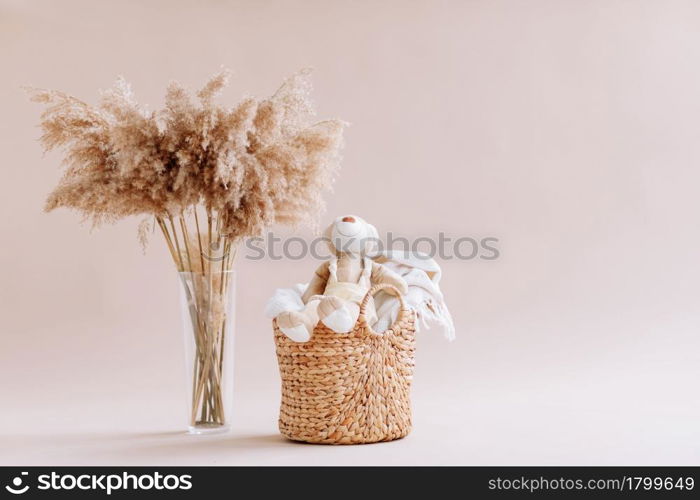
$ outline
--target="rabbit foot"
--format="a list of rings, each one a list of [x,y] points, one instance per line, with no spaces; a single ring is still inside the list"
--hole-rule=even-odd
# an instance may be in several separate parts
[[[348,333],[354,326],[356,319],[352,317],[351,313],[341,300],[336,297],[329,296],[322,299],[319,305],[318,311],[321,322],[330,329],[337,333]]]
[[[286,311],[277,316],[277,325],[282,333],[295,342],[305,342],[309,340],[311,336],[311,330],[306,323],[306,319],[304,315],[298,312],[292,311]]]

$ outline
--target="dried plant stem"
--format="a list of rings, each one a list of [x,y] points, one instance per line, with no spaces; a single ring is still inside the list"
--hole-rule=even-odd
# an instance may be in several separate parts
[[[176,229],[173,221],[172,216],[168,216],[168,220],[169,220],[172,232],[173,238],[174,239],[177,252],[177,258],[176,265],[180,264],[178,270],[183,271],[184,269],[184,264],[182,260],[182,256],[179,242]]]
[[[183,270],[181,258],[179,252],[179,243],[177,239],[177,235],[174,231],[174,227],[170,218],[170,220],[173,231],[172,235],[161,217],[156,217],[177,268],[180,273]],[[189,314],[195,335],[200,335],[201,330],[197,310],[193,302],[192,293],[187,285],[186,279],[185,281],[181,275],[183,281],[182,285],[184,288],[189,309]],[[194,385],[198,379],[198,364],[201,357],[199,351],[201,342],[195,341],[196,347],[198,351],[194,365]],[[195,407],[196,403],[195,393],[192,394],[192,406]]]
[[[196,229],[198,246],[199,249],[200,263],[203,272],[205,268],[201,237],[198,215],[198,211],[195,205],[194,210],[194,217]]]
[[[189,241],[190,239],[182,214],[179,216],[179,220],[183,237],[189,269],[192,271],[193,269],[189,247]]]
[[[224,233],[219,214],[207,209],[207,220],[206,235],[202,231],[195,206],[189,221],[185,213],[176,216],[156,217],[176,266],[180,272],[192,328],[195,347],[192,378],[192,402],[190,418],[190,425],[221,425],[225,423],[224,401],[222,386],[226,329],[231,319],[226,317],[230,280],[230,272],[235,255],[233,239]],[[193,253],[199,250],[199,260]],[[202,241],[208,243],[208,252]],[[196,237],[191,233],[196,231]]]
[[[163,234],[167,244],[172,257],[177,266],[178,260],[176,255],[176,251],[173,245],[173,241],[163,220],[159,215],[156,219],[159,226]],[[180,270],[179,266],[177,270]]]
[[[221,344],[221,349],[219,355],[219,366],[222,367],[223,365],[224,353],[225,342],[226,328],[226,318],[224,318],[221,330],[222,334]],[[224,258],[226,262],[225,268],[230,269],[233,261],[235,258],[235,249],[233,252],[231,249],[231,243],[229,240],[228,244],[228,248]],[[224,289],[228,290],[230,275],[230,273],[226,273],[224,276]]]

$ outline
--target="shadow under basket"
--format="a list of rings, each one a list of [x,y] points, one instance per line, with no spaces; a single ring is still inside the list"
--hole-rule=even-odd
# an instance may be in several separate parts
[[[346,334],[335,333],[319,322],[308,342],[296,343],[284,335],[273,320],[274,335],[282,385],[282,395],[279,420],[279,431],[290,440],[327,444],[355,444],[394,440],[406,436],[411,430],[410,388],[414,369],[415,341],[415,315],[406,305],[398,290],[390,285],[375,285],[369,291],[361,304],[359,318],[353,330]],[[399,298],[400,308],[397,319],[391,327],[382,333],[375,333],[366,321],[365,312],[370,298],[380,290],[390,291]]]

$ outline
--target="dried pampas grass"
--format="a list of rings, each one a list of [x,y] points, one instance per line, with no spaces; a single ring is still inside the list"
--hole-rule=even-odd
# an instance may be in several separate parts
[[[58,186],[48,197],[46,210],[64,207],[77,209],[96,225],[131,215],[148,214],[163,219],[179,216],[191,207],[199,206],[219,219],[221,232],[233,240],[259,234],[272,223],[291,224],[314,223],[324,206],[321,194],[330,185],[339,160],[343,123],[335,119],[311,124],[312,109],[309,99],[308,71],[302,71],[288,79],[273,96],[266,99],[246,98],[230,109],[215,104],[214,99],[227,84],[228,71],[213,76],[193,97],[178,82],[169,84],[163,110],[148,112],[136,102],[129,84],[122,79],[104,93],[98,106],[92,106],[60,91],[29,89],[32,100],[47,105],[41,117],[42,143],[46,151],[61,148],[65,153],[66,171]]]

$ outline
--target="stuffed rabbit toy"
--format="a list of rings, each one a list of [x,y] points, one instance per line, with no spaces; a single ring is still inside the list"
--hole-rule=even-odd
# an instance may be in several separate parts
[[[376,229],[359,217],[352,215],[337,217],[324,233],[324,238],[328,243],[333,256],[318,268],[302,297],[304,308],[298,311],[285,311],[276,316],[276,320],[280,331],[295,341],[300,342],[308,341],[314,328],[319,321],[336,333],[346,333],[352,330],[359,316],[359,306],[372,284],[385,283],[393,285],[403,294],[407,292],[407,285],[404,279],[394,272],[366,256],[377,240],[378,235]],[[372,302],[367,309],[367,319],[370,324],[377,318]]]

